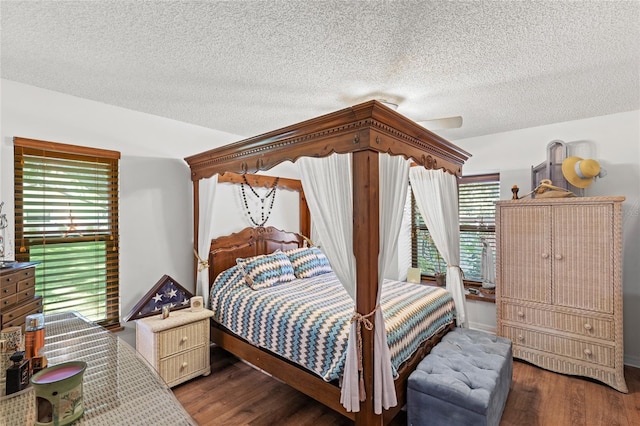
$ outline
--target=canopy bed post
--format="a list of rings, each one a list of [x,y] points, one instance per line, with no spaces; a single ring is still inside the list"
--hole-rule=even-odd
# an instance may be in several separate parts
[[[198,245],[199,237],[198,233],[199,229],[199,179],[196,179],[192,181],[193,183],[193,232],[194,230],[193,247],[194,251],[197,253],[199,248]],[[194,295],[197,291],[198,260],[196,256],[194,259],[193,274],[194,272]]]
[[[356,309],[359,314],[366,316],[376,309],[376,296],[378,292],[379,220],[379,160],[377,152],[367,150],[352,153],[353,175],[353,244],[356,261],[357,280],[356,297]],[[362,352],[363,370],[366,398],[361,404],[361,409],[356,414],[356,424],[367,425],[382,425],[383,417],[374,413],[373,404],[374,389],[373,384],[374,336],[374,329],[370,330],[360,325],[356,325],[361,327],[362,337]],[[372,314],[369,318],[375,328],[374,318]]]

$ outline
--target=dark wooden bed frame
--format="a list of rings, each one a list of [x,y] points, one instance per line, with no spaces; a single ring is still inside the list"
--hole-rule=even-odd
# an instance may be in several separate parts
[[[194,245],[197,250],[199,210],[199,180],[227,172],[246,173],[267,170],[284,161],[294,161],[301,157],[324,157],[334,153],[351,153],[353,180],[353,243],[356,262],[356,311],[364,316],[375,309],[378,287],[379,221],[379,154],[401,155],[428,169],[438,169],[460,177],[463,163],[470,157],[468,153],[377,101],[371,101],[261,135],[185,158],[190,167],[194,190]],[[429,348],[421,349],[406,365],[396,382],[398,404],[382,414],[375,414],[373,404],[373,365],[374,359],[373,330],[362,329],[363,342],[362,351],[366,399],[361,403],[359,412],[347,413],[340,403],[340,389],[316,376],[256,347],[217,327],[212,328],[212,339],[226,349],[355,421],[357,425],[380,425],[389,422],[406,402],[406,379],[417,363],[428,352]],[[257,231],[255,235],[229,236],[214,240],[221,248],[211,263],[216,271],[215,262],[223,263],[223,256],[231,260],[232,252],[241,253],[290,247],[301,244],[300,240],[291,241],[289,236],[278,236],[272,231]],[[242,238],[254,241],[254,246],[240,242]],[[198,264],[194,260],[194,274]],[[221,247],[230,243],[230,249]]]

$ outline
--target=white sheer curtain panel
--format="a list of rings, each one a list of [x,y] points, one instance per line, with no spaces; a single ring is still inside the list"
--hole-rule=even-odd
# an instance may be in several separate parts
[[[196,294],[204,297],[206,305],[208,305],[208,257],[213,228],[212,224],[213,212],[213,208],[218,181],[218,176],[217,174],[209,178],[199,180],[199,210],[198,233],[198,252],[195,253],[198,259],[198,268],[196,290]]]
[[[495,264],[493,250],[489,242],[485,238],[481,238],[482,248],[481,274],[482,280],[482,287],[484,288],[491,289],[495,288],[496,275],[495,268]]]
[[[390,270],[392,262],[396,262],[398,239],[403,217],[408,185],[409,161],[400,156],[391,156],[387,154],[380,154],[379,159],[380,197],[379,201],[380,227],[380,250],[378,262],[378,290],[376,303],[379,307],[384,280],[387,276],[386,271]],[[382,309],[378,308],[375,313],[374,356],[374,412],[379,415],[383,410],[397,405],[397,400],[393,378],[390,352],[387,341],[386,330]]]
[[[446,277],[446,289],[451,292],[455,303],[457,314],[457,326],[466,328],[468,324],[462,272],[459,265],[460,257],[460,248],[458,202],[458,192],[455,176],[441,170],[428,170],[422,167],[413,167],[410,171],[410,181],[417,205],[428,229],[438,250],[447,264]]]
[[[329,157],[321,158],[304,157],[297,160],[303,188],[318,237],[335,273],[355,303],[356,289],[356,267],[353,252],[353,209],[352,158],[350,154],[334,154]],[[358,369],[358,355],[356,323],[352,321],[347,348],[347,353],[341,390],[341,402],[347,411],[355,412],[359,411],[360,401],[360,389]]]

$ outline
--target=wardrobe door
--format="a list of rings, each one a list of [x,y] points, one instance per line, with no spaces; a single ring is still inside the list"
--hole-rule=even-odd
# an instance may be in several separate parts
[[[607,202],[602,204],[594,204],[558,206],[553,206],[553,301],[554,305],[612,314],[613,310],[614,286],[612,286],[614,261],[613,256],[613,206]]]
[[[501,297],[544,303],[551,303],[551,215],[549,206],[528,206],[524,208],[515,205],[514,207],[503,207],[500,211],[500,240],[501,267],[499,268],[501,288]]]

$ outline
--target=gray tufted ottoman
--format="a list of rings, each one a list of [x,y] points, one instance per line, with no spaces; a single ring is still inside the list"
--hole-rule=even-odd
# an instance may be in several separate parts
[[[513,365],[511,341],[491,334],[475,330],[456,328],[444,337],[421,362],[408,379],[407,408],[408,424],[413,426],[422,425],[449,425],[454,426],[465,425],[474,426],[499,424],[508,395],[511,382]]]

